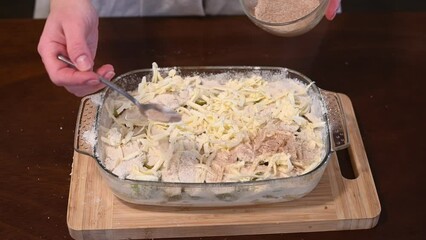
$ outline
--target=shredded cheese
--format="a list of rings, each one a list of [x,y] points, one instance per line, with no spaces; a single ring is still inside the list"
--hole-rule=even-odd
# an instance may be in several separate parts
[[[136,108],[119,98],[108,101],[106,106],[114,123],[105,136],[100,137],[107,147],[119,147],[131,142],[137,143],[139,148],[131,152],[123,152],[123,156],[114,160],[120,162],[139,156],[142,167],[129,167],[127,173],[118,175],[133,179],[153,181],[176,181],[181,176],[186,179],[190,178],[194,182],[207,182],[219,179],[223,181],[247,181],[290,176],[300,174],[321,161],[323,149],[323,132],[324,122],[317,116],[311,112],[312,99],[308,93],[309,87],[291,79],[269,82],[260,75],[244,76],[233,76],[232,78],[219,80],[198,75],[183,77],[174,69],[170,70],[165,78],[161,76],[157,64],[153,63],[153,71],[151,83],[144,77],[134,95],[141,103],[154,102],[166,104],[176,104],[176,111],[182,115],[182,123],[161,123],[135,117]],[[191,173],[183,173],[182,164],[191,166]],[[250,146],[244,152],[239,152],[242,145]],[[192,160],[182,159],[186,156]],[[178,176],[170,176],[175,172]]]

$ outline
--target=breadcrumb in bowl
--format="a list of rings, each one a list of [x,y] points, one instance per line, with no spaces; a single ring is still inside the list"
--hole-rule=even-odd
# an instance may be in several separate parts
[[[330,0],[240,0],[241,5],[248,18],[255,24],[262,29],[274,35],[285,37],[291,37],[303,34],[309,31],[313,28],[320,22],[324,15]]]

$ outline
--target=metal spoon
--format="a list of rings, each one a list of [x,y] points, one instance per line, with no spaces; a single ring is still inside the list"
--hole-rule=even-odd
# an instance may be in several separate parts
[[[100,81],[101,82],[122,95],[128,99],[137,106],[142,114],[149,119],[154,121],[167,122],[177,122],[181,121],[181,116],[176,112],[174,110],[168,109],[160,105],[148,103],[149,104],[142,104],[136,99],[124,90],[112,82],[108,80],[97,74]],[[76,69],[77,69],[75,65],[70,61],[70,59],[62,55],[58,55],[57,58],[61,61],[71,66]]]

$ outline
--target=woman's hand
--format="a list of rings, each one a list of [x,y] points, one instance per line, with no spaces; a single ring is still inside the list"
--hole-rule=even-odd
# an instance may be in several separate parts
[[[340,0],[330,0],[329,4],[326,11],[326,18],[329,20],[333,20],[335,16],[340,5]]]
[[[65,87],[67,90],[77,96],[84,96],[102,89],[104,85],[100,83],[96,75],[93,71],[93,65],[97,47],[98,39],[98,17],[96,11],[89,0],[76,0],[70,1],[56,0],[52,0],[50,13],[46,21],[45,26],[38,45],[38,51],[40,55],[51,80],[56,85]],[[95,71],[109,80],[115,75],[112,65],[106,64]],[[58,53],[69,57],[73,63],[77,66],[78,70],[71,68],[57,59]]]

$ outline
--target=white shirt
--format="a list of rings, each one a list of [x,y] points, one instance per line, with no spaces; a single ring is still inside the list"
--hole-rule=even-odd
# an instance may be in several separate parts
[[[126,17],[149,16],[195,16],[218,15],[239,15],[243,14],[243,11],[238,0],[91,0],[100,17]],[[50,4],[49,0],[36,0],[34,14],[34,18],[44,18],[48,17]]]

